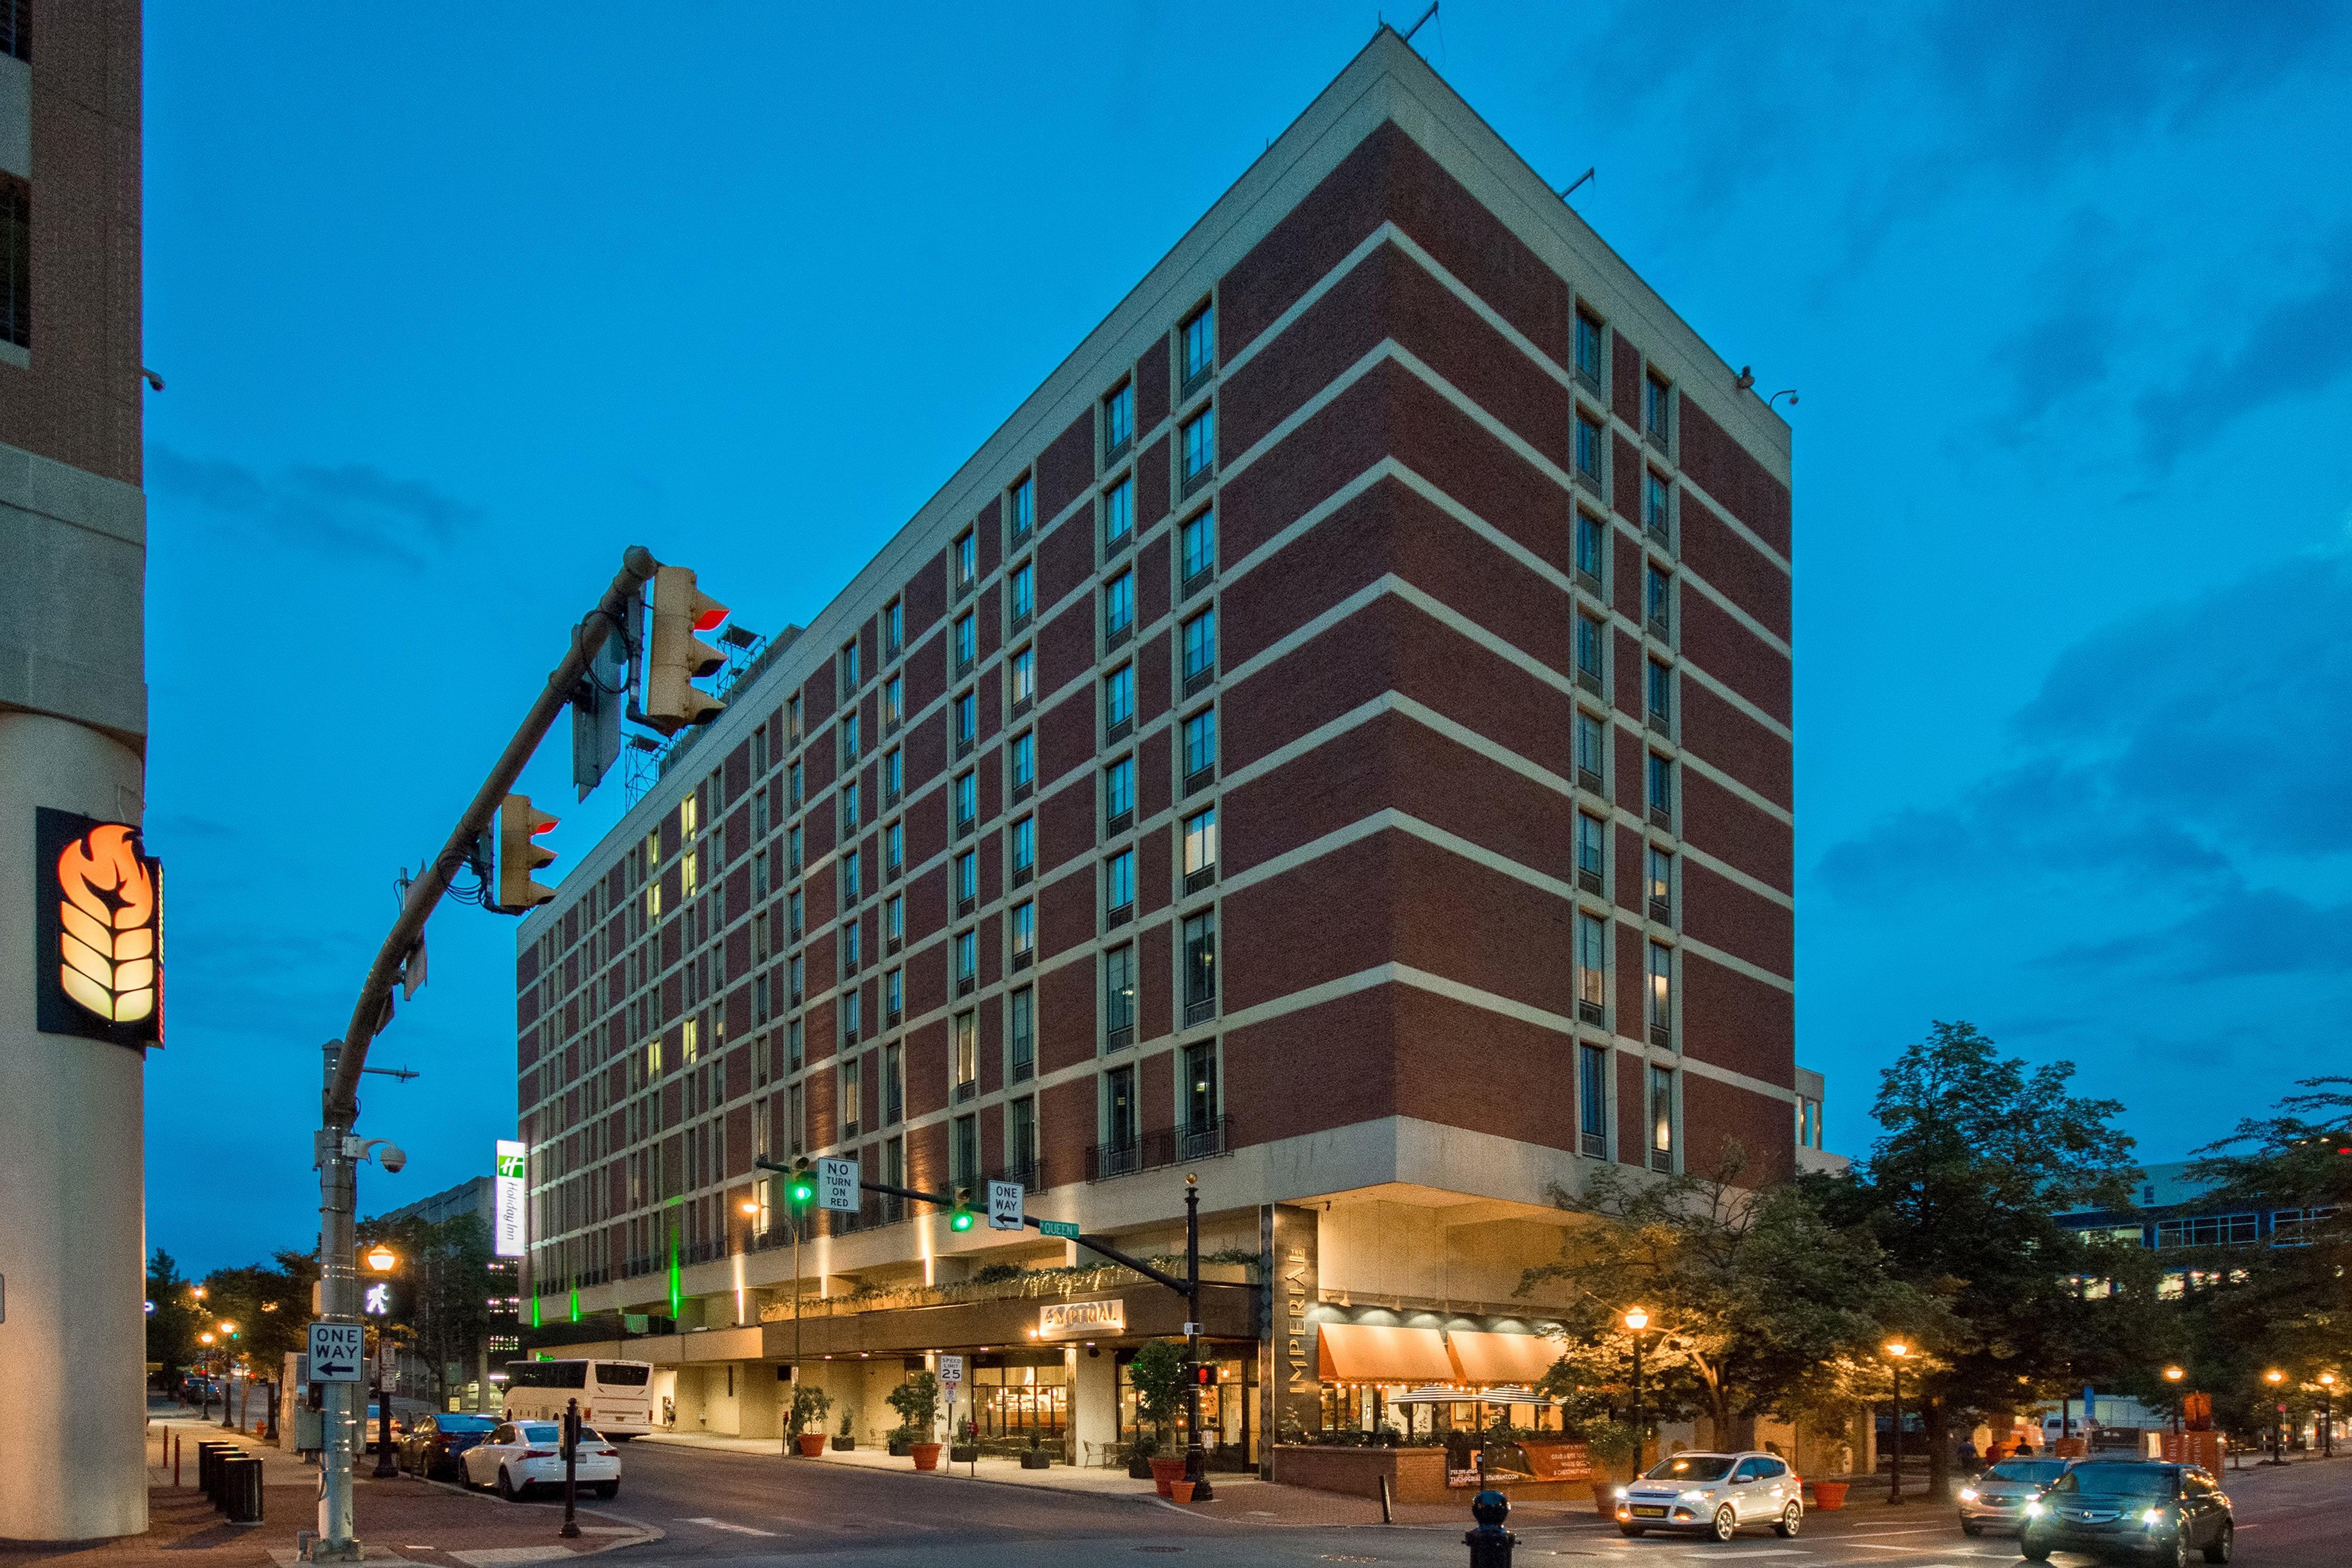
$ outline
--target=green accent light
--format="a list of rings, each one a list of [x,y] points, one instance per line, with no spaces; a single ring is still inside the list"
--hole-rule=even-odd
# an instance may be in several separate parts
[[[579,1322],[583,1316],[579,1289],[575,1282],[571,1290],[569,1305],[570,1322]]]
[[[670,1255],[668,1270],[668,1295],[673,1319],[677,1319],[681,1314],[683,1297],[682,1278],[677,1233],[674,1228],[670,1234]]]
[[[531,1299],[530,1326],[535,1329],[541,1326],[541,1312],[540,1299],[535,1292]]]

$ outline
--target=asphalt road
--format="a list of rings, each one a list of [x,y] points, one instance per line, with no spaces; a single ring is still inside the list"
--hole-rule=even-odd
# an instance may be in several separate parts
[[[1174,1557],[1203,1568],[1286,1568],[1325,1563],[1466,1564],[1460,1531],[1471,1523],[1414,1526],[1286,1527],[1199,1519],[1139,1497],[1094,1497],[637,1443],[625,1449],[623,1496],[597,1511],[658,1526],[667,1539],[612,1554],[613,1568],[640,1568],[722,1561],[733,1568],[796,1568],[812,1555],[854,1556],[861,1568],[951,1563],[1001,1568]],[[1786,1542],[1761,1531],[1727,1546],[1683,1537],[1623,1538],[1587,1516],[1524,1511],[1513,1521],[1520,1565],[1590,1568],[1684,1568],[1754,1560],[1761,1568],[1981,1568],[2022,1563],[2004,1540],[1963,1537],[1948,1512],[1916,1504],[1900,1511],[1874,1509],[1811,1516],[1800,1538]],[[2352,1459],[2225,1475],[2239,1522],[2237,1562],[2252,1568],[2343,1568],[2352,1562],[2345,1504],[2352,1500]],[[2093,1560],[2060,1554],[2053,1562],[2072,1567]]]

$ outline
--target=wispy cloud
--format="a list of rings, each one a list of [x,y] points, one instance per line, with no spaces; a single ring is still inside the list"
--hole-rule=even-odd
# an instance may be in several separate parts
[[[381,562],[417,566],[481,526],[482,511],[421,481],[394,476],[369,464],[293,465],[269,475],[230,460],[190,456],[163,444],[150,444],[146,469],[149,485],[168,500],[182,501],[216,515],[230,528],[247,531],[267,542],[336,556],[354,556]]]

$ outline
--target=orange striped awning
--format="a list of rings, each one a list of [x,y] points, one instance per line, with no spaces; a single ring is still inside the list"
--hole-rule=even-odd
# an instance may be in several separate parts
[[[1545,1335],[1456,1330],[1447,1334],[1457,1380],[1475,1385],[1532,1385],[1540,1380],[1559,1359],[1559,1350],[1555,1341]]]
[[[1325,1382],[1418,1385],[1453,1380],[1456,1375],[1441,1331],[1430,1328],[1318,1322],[1319,1376]]]

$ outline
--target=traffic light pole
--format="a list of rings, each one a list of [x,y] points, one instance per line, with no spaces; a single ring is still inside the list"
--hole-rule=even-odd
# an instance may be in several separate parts
[[[348,1324],[361,1322],[358,1281],[352,1262],[355,1168],[365,1145],[352,1133],[361,1109],[355,1092],[369,1043],[389,1020],[392,988],[457,870],[467,863],[505,798],[611,634],[626,628],[627,612],[658,567],[649,551],[633,545],[598,604],[574,629],[565,656],[549,676],[540,695],[455,827],[442,850],[407,888],[403,906],[362,982],[344,1038],[327,1044],[321,1129],[315,1145],[320,1191],[319,1321]],[[357,1383],[323,1384],[323,1446],[316,1539],[307,1544],[310,1562],[358,1563],[363,1552],[355,1533],[352,1493],[359,1422]]]

